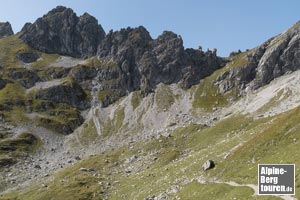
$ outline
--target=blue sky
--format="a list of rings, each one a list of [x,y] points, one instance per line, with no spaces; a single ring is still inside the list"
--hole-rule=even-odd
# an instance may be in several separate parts
[[[212,48],[218,48],[218,55],[226,56],[231,52],[239,49],[243,50],[255,47],[269,38],[278,34],[284,31],[295,23],[300,19],[300,0],[253,0],[249,1],[235,0],[51,0],[47,1],[35,0],[1,0],[0,15],[0,21],[10,21],[15,32],[19,31],[26,22],[33,22],[39,17],[58,5],[63,5],[72,8],[79,16],[86,12],[96,17],[107,33],[110,29],[117,30],[127,26],[135,27],[141,25],[145,26],[148,30],[154,39],[165,30],[170,30],[182,36],[185,47],[189,47],[196,48],[201,45],[203,49]]]

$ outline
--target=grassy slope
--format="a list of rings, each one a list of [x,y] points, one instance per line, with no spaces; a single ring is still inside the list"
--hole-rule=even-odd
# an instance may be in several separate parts
[[[23,42],[15,35],[4,38],[0,39],[0,62],[2,66],[0,69],[0,78],[6,79],[10,81],[4,88],[0,90],[0,106],[4,106],[4,109],[0,110],[0,114],[3,114],[8,121],[14,121],[14,117],[16,122],[20,120],[26,120],[22,113],[26,112],[26,106],[28,106],[28,102],[27,100],[32,98],[29,94],[25,96],[25,89],[15,80],[7,76],[8,71],[7,70],[8,68],[12,68],[16,71],[21,70],[19,71],[25,70],[23,67],[23,63],[15,56],[19,53],[35,53],[39,55],[40,59],[33,63],[30,64],[32,68],[38,67],[38,71],[48,66],[60,56],[56,54],[48,54],[42,53],[31,48]]]
[[[103,123],[103,128],[102,133],[104,137],[105,137],[117,134],[119,130],[120,130],[123,125],[124,120],[125,116],[125,108],[123,107],[119,107],[121,108],[118,108],[112,120],[110,119],[109,119]]]
[[[140,104],[142,100],[142,96],[140,91],[134,91],[136,92],[132,92],[132,95],[131,104],[133,108],[134,111]]]
[[[257,163],[298,163],[300,154],[298,146],[298,139],[300,112],[298,108],[273,118],[262,119],[258,121],[254,121],[243,116],[236,116],[222,121],[212,127],[203,127],[199,125],[193,125],[176,130],[171,138],[162,138],[144,143],[139,143],[130,148],[125,147],[117,150],[90,158],[57,173],[54,180],[44,180],[49,187],[43,188],[38,184],[26,189],[14,192],[0,197],[0,199],[75,199],[101,199],[107,196],[111,199],[142,199],[149,196],[162,193],[180,185],[177,194],[170,195],[171,199],[178,195],[184,199],[205,199],[209,197],[215,199],[277,199],[276,197],[268,196],[253,197],[251,188],[245,187],[235,187],[218,183],[201,184],[192,180],[199,178],[206,181],[214,177],[219,180],[230,181],[235,181],[239,183],[251,183],[256,184],[257,168]],[[201,171],[201,164],[208,159],[216,160],[216,168],[205,173]],[[243,141],[244,145],[232,151],[228,158],[224,160],[224,152],[228,152]],[[79,167],[93,168],[96,172],[80,172]],[[138,155],[138,160],[128,164],[127,160],[134,155]],[[131,173],[125,173],[131,166]],[[298,183],[296,191],[300,188]],[[296,177],[299,174],[297,170]]]
[[[0,63],[5,66],[4,67],[8,68],[13,67],[22,67],[21,61],[15,56],[19,53],[31,52],[39,54],[41,58],[37,61],[31,64],[33,68],[37,67],[39,68],[48,66],[51,63],[56,60],[59,56],[60,55],[54,54],[48,54],[42,53],[32,49],[16,36],[14,35],[8,37],[0,39],[0,53],[1,51],[0,58]]]
[[[26,103],[24,101],[25,97],[24,90],[20,85],[16,84],[8,83],[4,88],[0,90],[0,104],[3,105],[15,105],[22,104]]]
[[[262,132],[249,140],[246,144],[239,148],[237,150],[230,158],[222,163],[224,166],[224,170],[220,170],[218,174],[220,176],[227,180],[232,180],[243,183],[243,182],[256,183],[256,168],[256,164],[261,163],[280,163],[284,164],[289,163],[293,164],[295,163],[299,163],[300,159],[299,141],[300,137],[299,133],[300,129],[299,123],[300,117],[300,112],[299,107],[293,110],[282,114],[270,122]],[[298,177],[298,169],[295,176]],[[298,188],[299,184],[297,184]]]
[[[236,88],[234,88],[230,91],[225,94],[219,92],[219,89],[217,85],[215,85],[215,82],[218,77],[227,71],[229,71],[235,68],[241,67],[245,65],[247,63],[246,56],[252,51],[248,51],[236,55],[231,58],[233,60],[230,62],[228,62],[226,66],[220,69],[215,71],[212,75],[207,77],[201,81],[199,85],[192,86],[192,90],[195,90],[194,94],[194,98],[193,107],[195,108],[199,108],[205,111],[210,111],[215,107],[223,107],[229,104],[230,103],[230,99],[237,99],[239,96],[239,90]]]
[[[32,153],[40,146],[40,142],[39,141],[36,137],[29,133],[23,133],[21,134],[15,138],[6,139],[4,140],[0,140],[0,168],[4,166],[10,165],[16,162],[17,160],[18,159],[23,157],[30,153]]]
[[[26,109],[25,105],[26,103],[26,97],[24,88],[22,88],[19,84],[15,83],[8,83],[4,88],[0,90],[0,115],[4,116],[5,120],[10,123],[14,125],[24,122],[28,120],[24,113]]]
[[[173,132],[171,138],[162,138],[136,144],[131,148],[126,147],[90,158],[57,173],[54,180],[43,180],[49,186],[45,188],[37,184],[25,189],[2,196],[0,199],[49,199],[53,198],[60,199],[102,199],[108,197],[112,199],[142,199],[149,196],[162,193],[178,186],[177,193],[169,197],[173,198],[178,195],[182,199],[205,199],[209,198],[220,199],[278,199],[274,197],[252,197],[252,189],[245,187],[234,187],[226,184],[214,183],[202,184],[192,180],[200,178],[204,181],[214,177],[219,180],[230,181],[235,181],[239,183],[252,183],[256,185],[257,163],[294,163],[298,160],[297,156],[287,156],[292,152],[297,154],[297,142],[293,142],[297,129],[291,131],[287,137],[281,137],[291,127],[295,127],[300,112],[296,109],[275,118],[270,118],[254,121],[243,116],[235,116],[220,122],[212,127],[203,127],[199,125],[191,125],[185,128],[180,128]],[[242,63],[236,61],[217,71],[211,76],[206,78],[196,90],[194,106],[210,110],[215,106],[224,106],[228,103],[227,99],[231,94],[222,95],[218,93],[213,83],[217,76],[233,67],[238,67],[235,63]],[[124,109],[120,109],[116,115],[116,120],[106,127],[107,136],[112,128],[118,130],[124,117]],[[203,162],[208,159],[214,159],[217,167],[207,173],[203,173],[200,169]],[[134,155],[138,155],[138,161],[128,164],[127,160]],[[80,167],[91,168],[96,172],[79,172]],[[132,103],[135,108],[140,103],[135,97]],[[282,151],[283,155],[277,155],[272,152],[275,148],[277,153]],[[224,158],[225,152],[230,153],[228,159]],[[90,126],[88,132],[93,131],[94,127]],[[278,127],[281,122],[286,125]],[[241,147],[237,147],[241,143],[245,145]],[[129,167],[131,173],[126,173]],[[164,102],[161,107],[165,107]]]
[[[189,200],[210,199],[243,199],[251,200],[258,199],[263,200],[272,199],[276,200],[281,198],[266,196],[255,197],[250,195],[254,193],[253,192],[250,188],[246,187],[233,187],[226,184],[217,184],[213,183],[203,184],[196,182],[192,182],[182,189],[179,193],[179,195],[180,199],[185,200]]]
[[[0,199],[103,199],[107,197],[111,199],[140,199],[165,192],[178,186],[177,194],[169,195],[171,199],[178,195],[182,199],[278,199],[274,197],[253,197],[251,188],[244,187],[235,187],[224,184],[211,183],[203,184],[191,180],[195,178],[200,178],[204,181],[214,177],[220,180],[229,181],[235,181],[239,183],[256,183],[257,163],[299,163],[300,157],[298,145],[299,137],[297,133],[300,129],[298,123],[300,116],[298,108],[289,112],[284,113],[276,117],[254,121],[243,116],[235,116],[220,122],[212,127],[204,127],[197,125],[191,125],[184,128],[180,128],[173,132],[171,138],[162,138],[136,144],[131,148],[126,147],[92,157],[59,172],[53,177],[42,180],[48,187],[44,187],[38,183],[27,188],[19,190],[0,196]],[[228,98],[236,95],[236,93],[220,94],[213,81],[222,73],[234,67],[241,67],[245,62],[243,53],[224,68],[217,71],[211,76],[203,80],[195,90],[195,100],[193,106],[209,111],[214,107],[224,106],[228,105]],[[124,109],[120,109],[116,115],[116,121],[110,123],[106,128],[108,136],[112,129],[117,132],[122,125],[124,117]],[[208,159],[213,159],[216,163],[216,168],[205,173],[201,171],[201,164]],[[4,55],[11,65],[15,65],[19,63],[8,53],[19,49],[6,49]],[[138,155],[138,160],[128,165],[127,160],[134,155]],[[81,167],[92,168],[93,172],[83,172],[79,170]],[[17,39],[9,38],[8,42],[19,44]],[[174,99],[169,99],[167,104],[161,103],[162,107],[168,106]],[[133,101],[133,108],[139,104],[139,99]],[[230,152],[230,156],[226,160],[223,152]],[[90,126],[90,131],[94,131],[94,127]],[[131,166],[131,173],[126,173]],[[243,146],[237,147],[242,142]],[[297,184],[297,190],[299,190],[299,184]],[[300,181],[297,178],[296,183]]]
[[[0,60],[1,64],[5,66],[6,67],[16,67],[20,66],[21,62],[16,58],[16,54],[19,53],[23,52],[27,52],[31,50],[29,46],[25,44],[19,39],[15,36],[9,36],[0,40],[0,47],[1,51]]]
[[[160,87],[156,90],[155,97],[155,99],[158,109],[162,111],[166,111],[167,110],[171,107],[175,100],[175,97],[172,91],[168,85],[164,85]]]

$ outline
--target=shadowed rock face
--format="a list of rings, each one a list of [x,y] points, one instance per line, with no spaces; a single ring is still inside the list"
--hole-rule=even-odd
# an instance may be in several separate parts
[[[31,63],[36,61],[39,57],[39,55],[35,53],[27,52],[23,52],[25,53],[18,53],[16,56],[18,59],[25,63]]]
[[[6,37],[14,34],[10,23],[8,22],[2,23],[4,22],[0,22],[0,38]]]
[[[42,81],[42,80],[38,75],[36,71],[32,70],[20,69],[16,69],[12,68],[7,71],[7,76],[12,79],[16,81],[25,88],[27,89],[33,87],[37,81],[38,82]]]
[[[66,103],[70,105],[79,109],[83,110],[87,108],[89,103],[87,100],[87,97],[85,93],[82,89],[77,83],[73,82],[68,82],[64,83],[47,88],[43,89],[37,91],[34,98],[38,99],[47,100],[48,100],[55,103]]]
[[[101,43],[99,46],[97,55],[102,59],[113,60],[119,66],[121,78],[127,89],[129,91],[141,89],[144,94],[151,92],[157,84],[162,83],[168,84],[181,82],[183,87],[187,88],[196,83],[204,77],[209,75],[224,64],[224,60],[216,56],[216,51],[209,51],[205,53],[200,50],[189,49],[185,50],[183,46],[183,42],[180,36],[170,31],[164,31],[158,38],[153,40],[150,36],[148,32],[144,27],[141,26],[137,28],[129,28],[114,32],[109,32],[105,39]]]
[[[19,37],[26,43],[32,47],[43,52],[50,53],[55,53],[77,57],[86,57],[92,56],[96,54],[97,48],[101,40],[105,37],[105,33],[101,26],[99,25],[97,20],[93,17],[86,13],[78,18],[75,13],[71,9],[59,6],[52,10],[42,17],[36,20],[33,24],[27,23],[23,28],[20,33]]]

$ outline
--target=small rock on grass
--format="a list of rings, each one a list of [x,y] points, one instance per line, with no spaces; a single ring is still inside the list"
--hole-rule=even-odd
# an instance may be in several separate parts
[[[204,163],[202,166],[202,170],[205,171],[206,171],[215,167],[214,161],[210,160],[208,160],[205,162]]]
[[[88,170],[87,168],[81,168],[78,170],[85,172],[89,171]]]

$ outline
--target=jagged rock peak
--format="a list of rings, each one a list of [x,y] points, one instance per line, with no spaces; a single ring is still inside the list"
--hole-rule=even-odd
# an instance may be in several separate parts
[[[181,39],[181,36],[180,36],[175,33],[171,31],[163,31],[163,32],[162,34],[158,36],[157,40],[168,40],[172,39],[177,38]]]
[[[77,57],[88,57],[96,55],[98,45],[105,38],[105,33],[102,27],[98,23],[97,19],[85,12],[80,18],[76,15],[72,9],[61,6],[58,6],[42,17],[36,20],[33,24],[29,23],[25,24],[19,35],[19,36],[25,43],[38,50],[48,53],[55,53]]]
[[[129,28],[123,28],[118,31],[110,31],[105,38],[101,43],[99,46],[97,54],[101,57],[107,57],[105,56],[115,57],[115,59],[119,59],[116,57],[126,51],[127,52],[128,52],[130,48],[132,51],[138,52],[139,50],[143,51],[148,48],[152,39],[148,31],[142,26],[140,26],[136,28],[127,27]]]
[[[14,34],[10,23],[8,22],[0,22],[0,38],[6,37]]]
[[[57,13],[61,13],[67,10],[71,11],[72,12],[73,12],[72,9],[62,6],[58,5],[60,6],[58,6],[50,11],[45,15],[43,16],[52,15]]]
[[[183,87],[187,88],[196,83],[201,79],[210,74],[224,63],[223,59],[216,56],[216,51],[204,53],[197,50],[185,50],[183,44],[182,38],[178,35],[170,31],[165,31],[155,39],[152,39],[149,33],[144,27],[141,26],[136,28],[125,28],[118,31],[110,31],[99,46],[97,54],[99,58],[106,60],[113,60],[118,67],[119,71],[118,80],[122,80],[119,85],[113,85],[112,88],[122,88],[121,91],[132,91],[141,89],[142,93],[146,95],[154,90],[157,84],[161,83],[168,84],[181,82]]]

